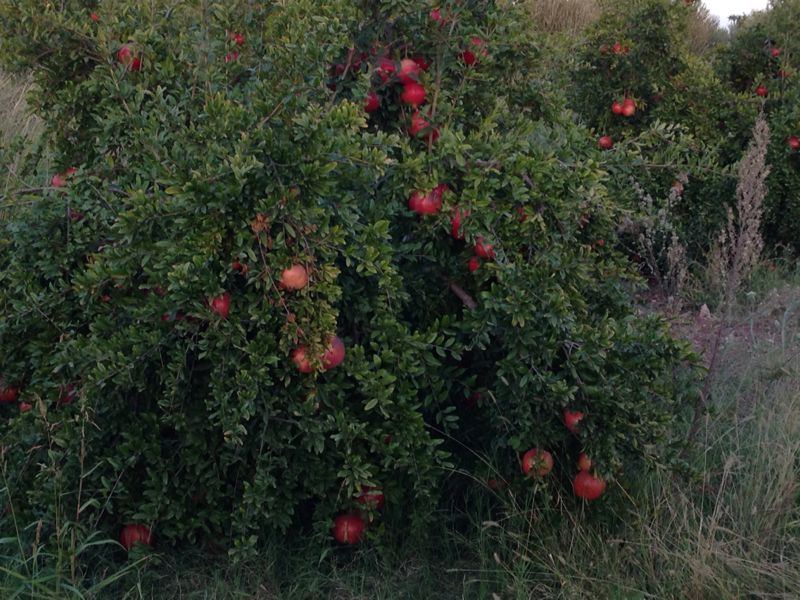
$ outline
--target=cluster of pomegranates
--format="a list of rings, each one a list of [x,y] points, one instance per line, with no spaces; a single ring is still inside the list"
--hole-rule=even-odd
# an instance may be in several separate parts
[[[579,471],[573,482],[573,491],[577,497],[590,501],[598,498],[605,492],[606,484],[603,479],[591,473],[592,461],[583,451],[579,456],[577,466]],[[533,448],[524,453],[521,460],[521,466],[524,476],[545,477],[552,471],[554,464],[552,454],[546,450],[538,448]],[[578,424],[585,416],[583,412],[566,409],[564,413],[564,424],[569,431],[575,435],[578,431]]]
[[[423,192],[418,190],[413,192],[409,198],[408,203],[409,209],[420,215],[436,214],[441,211],[443,194],[448,191],[448,186],[444,184],[439,184],[429,191]],[[468,266],[469,271],[473,272],[479,268],[482,260],[493,260],[496,256],[493,244],[486,242],[483,237],[478,237],[473,247],[474,256],[469,259]],[[456,206],[451,217],[451,234],[454,239],[460,241],[464,240],[464,222],[470,214],[469,210]],[[520,218],[524,221],[524,212]]]
[[[621,103],[617,100],[612,102],[611,109],[612,113],[616,115],[621,115],[625,117],[630,117],[634,115],[636,110],[636,105],[634,99],[626,96]]]
[[[626,96],[622,101],[614,100],[611,106],[611,110],[613,114],[626,117],[630,117],[634,115],[636,111],[636,105],[634,99]],[[599,148],[603,150],[610,150],[613,146],[613,140],[611,136],[605,135],[599,138],[597,142]]]
[[[57,402],[57,406],[73,403],[77,393],[74,384],[70,383],[71,384],[61,385],[59,389],[59,396]],[[15,402],[20,398],[19,389],[16,387],[0,387],[0,404],[10,404]],[[20,413],[27,413],[33,408],[32,404],[21,399],[18,406]],[[1,383],[3,378],[0,378]]]

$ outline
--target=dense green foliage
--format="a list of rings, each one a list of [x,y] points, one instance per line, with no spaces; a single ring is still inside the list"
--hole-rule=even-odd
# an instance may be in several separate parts
[[[691,54],[686,41],[686,19],[695,7],[663,0],[638,0],[608,7],[601,20],[588,31],[586,42],[577,63],[579,72],[570,102],[598,135],[609,135],[614,139],[616,155],[608,158],[614,194],[623,204],[637,211],[647,198],[669,213],[692,257],[701,260],[723,223],[736,186],[735,166],[746,148],[758,111],[765,111],[772,131],[770,192],[765,202],[765,237],[770,244],[795,247],[800,237],[796,217],[800,172],[797,153],[787,145],[788,135],[797,134],[797,111],[800,82],[795,75],[795,38],[784,25],[798,12],[796,2],[781,3],[772,18],[741,22],[730,44],[719,47],[713,65]],[[634,99],[637,111],[630,117],[612,114],[611,104],[626,97]],[[675,181],[683,181],[683,190],[678,202],[667,199]],[[768,98],[758,97],[756,87],[766,85]]]
[[[518,453],[536,445],[551,450],[560,466],[552,485],[569,485],[577,452],[585,448],[603,477],[620,477],[644,460],[668,461],[669,429],[688,392],[678,372],[687,355],[658,318],[637,316],[630,307],[635,282],[625,258],[613,249],[613,225],[619,216],[592,136],[559,110],[563,101],[526,76],[539,61],[537,41],[513,12],[482,2],[444,3],[440,25],[423,2],[310,2],[122,3],[100,6],[96,22],[85,3],[1,2],[2,56],[34,70],[39,87],[33,101],[47,123],[44,150],[51,153],[65,184],[24,193],[28,204],[5,225],[0,244],[0,374],[35,409],[12,416],[18,407],[5,405],[3,468],[16,519],[42,519],[44,539],[60,539],[137,520],[153,525],[162,543],[214,538],[247,554],[273,532],[313,526],[317,536],[328,536],[332,514],[353,509],[362,484],[380,486],[387,496],[387,521],[421,524],[449,465],[470,470],[476,453],[502,457],[506,478],[522,489]],[[380,61],[419,55],[431,65],[418,76],[428,93],[421,113],[431,124],[415,136],[407,134],[413,118],[394,76],[384,79]],[[333,333],[345,340],[346,361],[334,370],[299,373],[290,355],[301,344],[318,358]],[[442,211],[417,217],[407,206],[411,193],[446,183]],[[311,283],[299,292],[280,288],[281,271],[293,264],[305,265]],[[586,412],[576,439],[561,423],[565,407]],[[481,239],[495,251],[473,274],[466,265]],[[462,242],[452,238],[450,220],[457,206],[465,213]],[[381,109],[368,115],[362,104],[371,87],[377,92]],[[230,315],[213,311],[208,301],[229,293]],[[50,177],[31,159],[25,176]],[[474,50],[475,64],[465,64],[463,50]]]

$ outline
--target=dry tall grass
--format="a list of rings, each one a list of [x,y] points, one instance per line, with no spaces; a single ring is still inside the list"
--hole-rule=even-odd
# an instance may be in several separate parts
[[[688,19],[687,42],[690,50],[697,54],[704,54],[708,52],[717,45],[724,42],[728,36],[727,30],[722,28],[719,22],[704,5],[695,3]]]
[[[599,18],[601,12],[598,0],[524,0],[531,14],[533,26],[542,31],[550,33],[561,33],[578,34]]]
[[[15,139],[21,140],[23,145],[27,142],[35,140],[39,135],[42,128],[42,120],[29,113],[26,101],[26,96],[31,86],[31,82],[20,77],[8,75],[0,71],[0,221],[4,220],[11,206],[3,200],[9,190],[21,186],[16,176],[17,167],[24,153],[19,147],[9,152],[4,152]]]
[[[27,137],[37,135],[41,126],[40,120],[34,116],[29,114],[25,98],[31,86],[30,81],[0,72],[0,144],[7,144],[14,136],[21,135]]]
[[[767,151],[770,139],[770,131],[763,112],[757,120],[753,132],[753,138],[749,147],[739,166],[736,192],[737,200],[735,211],[729,207],[726,225],[719,234],[709,256],[708,269],[712,283],[721,291],[725,305],[730,306],[741,285],[752,273],[759,261],[763,247],[763,242],[760,231],[764,200],[767,193],[766,180],[770,170],[769,166],[766,162]]]

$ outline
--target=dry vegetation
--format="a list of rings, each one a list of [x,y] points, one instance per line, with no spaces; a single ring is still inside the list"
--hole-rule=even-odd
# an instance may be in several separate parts
[[[35,140],[38,136],[42,126],[41,120],[29,113],[26,97],[31,86],[31,82],[20,77],[8,75],[0,71],[0,221],[2,221],[9,208],[9,204],[4,201],[9,189],[14,183],[17,166],[24,153],[11,152],[13,159],[4,155],[4,151],[14,140],[18,140],[22,143]]]
[[[41,125],[38,119],[27,112],[26,96],[31,86],[30,82],[18,77],[5,74],[0,71],[0,144],[7,144],[14,136],[21,135],[27,137],[35,136]]]
[[[561,33],[578,34],[600,17],[600,8],[598,0],[526,0],[531,16],[533,25],[540,30],[551,33]]]

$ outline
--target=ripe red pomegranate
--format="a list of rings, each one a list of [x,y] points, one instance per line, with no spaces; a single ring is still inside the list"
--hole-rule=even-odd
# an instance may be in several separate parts
[[[613,101],[611,107],[612,113],[617,115],[621,115],[622,113],[622,104],[617,101]]]
[[[475,255],[481,258],[488,260],[493,260],[495,257],[495,252],[492,244],[488,244],[484,241],[483,237],[479,237],[476,241],[474,248]]]
[[[420,70],[425,71],[429,71],[430,65],[424,57],[418,55],[411,58],[416,64]]]
[[[424,194],[418,191],[413,192],[409,200],[409,208],[420,215],[436,214],[441,210],[443,193],[447,190],[447,184],[439,184],[430,191]]]
[[[479,258],[474,256],[469,259],[468,264],[468,270],[472,273],[474,273],[480,266],[481,262]]]
[[[29,403],[25,402],[21,402],[19,405],[19,409],[20,413],[24,413],[28,412],[32,409],[32,405]]]
[[[554,462],[552,456],[548,451],[537,448],[534,448],[527,451],[523,456],[521,462],[522,471],[526,475],[532,474],[541,477],[548,475],[552,470]]]
[[[797,135],[793,135],[788,138],[788,143],[791,149],[796,151],[800,151],[800,139]]]
[[[101,19],[100,18],[98,14],[94,12],[90,13],[90,19],[94,22],[96,23],[97,22]]]
[[[760,97],[765,98],[768,96],[768,91],[767,87],[763,85],[759,85],[756,89],[755,93]]]
[[[280,281],[280,286],[288,290],[299,290],[305,287],[308,283],[308,275],[306,270],[302,265],[296,264],[283,270]]]
[[[243,34],[234,32],[230,34],[231,41],[232,40],[236,45],[240,46],[244,45],[245,41],[245,37]]]
[[[589,501],[597,499],[604,493],[606,486],[605,481],[597,477],[592,475],[587,471],[580,471],[575,478],[573,485],[575,495],[581,498]]]
[[[444,20],[441,14],[441,10],[437,7],[432,9],[429,14],[430,18],[435,22],[439,23],[440,25],[444,25]]]
[[[409,136],[418,138],[419,134],[429,130],[429,132],[424,137],[425,141],[432,143],[438,139],[439,135],[439,129],[431,126],[430,122],[416,110],[411,117],[411,124],[408,130]]]
[[[634,100],[631,98],[625,98],[622,104],[622,115],[626,117],[631,117],[635,114],[636,106]]]
[[[355,513],[336,516],[332,530],[332,534],[334,538],[338,543],[352,545],[359,543],[362,539],[366,527],[363,518]]]
[[[343,341],[337,336],[332,336],[329,340],[328,348],[322,358],[322,365],[325,370],[330,370],[340,365],[344,360],[346,351]]]
[[[60,386],[59,391],[59,397],[57,401],[57,406],[72,404],[77,394],[74,384],[68,382],[68,384]]]
[[[400,98],[403,102],[412,106],[415,108],[422,104],[425,100],[426,94],[424,87],[418,83],[412,82],[405,85],[403,91],[400,96]]]
[[[781,49],[777,47],[773,47],[770,52],[772,57],[775,58],[779,57],[781,53]]]
[[[459,240],[464,240],[464,234],[462,230],[462,220],[466,219],[470,214],[469,210],[456,207],[453,215],[451,219],[451,234],[454,239]]]
[[[394,74],[396,70],[395,63],[391,60],[385,57],[379,59],[375,71],[383,82],[387,82]]]
[[[598,145],[600,149],[607,150],[613,148],[613,141],[611,136],[603,136],[598,139]]]
[[[361,492],[356,499],[359,504],[366,506],[374,510],[381,510],[385,503],[385,496],[381,489],[372,486],[362,485],[361,488]]]
[[[130,45],[124,45],[118,50],[117,57],[118,62],[126,66],[133,71],[140,71],[141,67],[141,57],[136,54]]]
[[[19,392],[17,388],[11,387],[7,387],[9,388],[0,389],[0,403],[10,403],[16,401],[18,397]]]
[[[577,462],[577,466],[580,471],[589,471],[592,466],[592,462],[586,453],[581,452]]]
[[[55,188],[64,188],[67,184],[67,179],[77,172],[77,168],[71,167],[62,172],[54,175],[51,179],[51,186]]]
[[[578,433],[578,424],[585,416],[584,412],[578,411],[573,411],[566,408],[563,413],[564,423],[566,427],[571,433],[576,434]]]
[[[211,299],[209,305],[212,311],[217,314],[223,319],[227,319],[229,315],[231,299],[230,293],[226,292],[221,295]]]
[[[291,357],[297,367],[299,372],[305,374],[312,373],[314,369],[307,355],[307,349],[304,345],[293,350],[291,354]]]
[[[380,99],[374,91],[370,91],[364,101],[364,109],[367,113],[371,113],[377,111],[380,107]]]
[[[239,56],[239,52],[238,51],[234,51],[226,54],[224,58],[225,63],[229,63],[238,60]]]
[[[415,212],[419,212],[419,207],[421,203],[425,196],[423,192],[417,190],[413,192],[409,198],[408,203],[409,209]]]
[[[616,54],[620,54],[623,52],[623,48],[621,43],[619,42],[615,42],[612,47],[612,53]]]
[[[474,65],[477,61],[478,56],[484,57],[488,56],[488,50],[486,47],[486,43],[480,37],[474,36],[469,39],[472,46],[472,48],[465,49],[462,53],[462,61],[468,66]]]
[[[241,262],[237,260],[231,263],[231,268],[236,271],[237,271],[243,275],[247,274],[249,270],[249,266],[245,263]]]
[[[119,541],[121,545],[128,551],[137,543],[141,543],[151,547],[152,543],[152,532],[147,526],[140,524],[127,524],[121,529]]]
[[[417,82],[418,80],[421,67],[417,60],[419,59],[413,59],[405,58],[400,61],[400,68],[398,72],[398,78],[402,84],[407,84]]]

